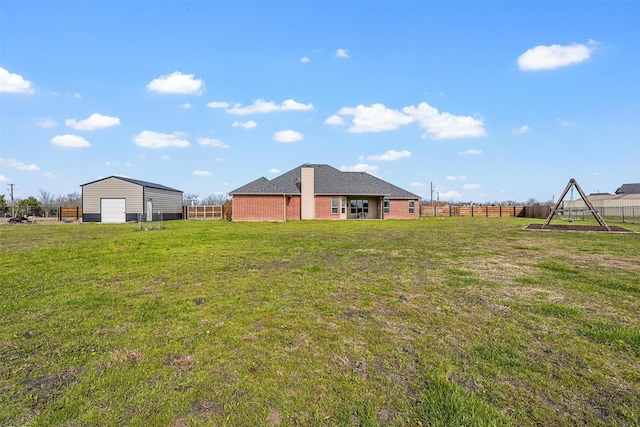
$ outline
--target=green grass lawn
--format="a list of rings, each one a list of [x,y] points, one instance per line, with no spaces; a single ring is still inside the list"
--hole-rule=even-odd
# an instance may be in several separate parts
[[[528,219],[431,218],[417,221],[375,221],[251,223],[180,221],[166,222],[163,230],[137,231],[137,225],[70,224],[0,226],[0,426],[259,426],[347,426],[640,425],[640,234],[525,231]],[[624,226],[640,232],[638,223]]]

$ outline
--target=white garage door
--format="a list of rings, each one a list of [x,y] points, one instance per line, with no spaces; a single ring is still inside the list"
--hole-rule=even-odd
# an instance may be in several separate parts
[[[126,222],[125,203],[125,199],[124,198],[120,199],[101,199],[101,222],[106,223],[122,223]]]

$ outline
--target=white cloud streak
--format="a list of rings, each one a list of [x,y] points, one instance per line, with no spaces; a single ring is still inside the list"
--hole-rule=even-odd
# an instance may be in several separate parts
[[[561,45],[557,44],[549,45],[540,45],[529,49],[517,58],[519,69],[527,71],[548,70],[572,65],[580,63],[589,59],[594,50],[597,43],[593,41],[589,41],[588,45],[575,43],[568,45]]]
[[[524,125],[520,127],[515,129],[514,128],[512,132],[515,134],[524,134],[529,133],[531,129],[530,128],[528,125]]]
[[[266,101],[259,99],[254,101],[252,105],[244,106],[238,102],[231,107],[226,109],[229,114],[239,115],[262,114],[267,113],[289,111],[307,111],[315,109],[311,103],[307,104],[300,103],[292,99],[288,99],[279,104],[277,104],[272,101]],[[211,108],[221,108],[223,103],[215,103],[221,105]]]
[[[465,184],[461,187],[464,189],[468,189],[471,190],[480,189],[481,187],[481,185],[477,184]]]
[[[347,49],[341,48],[336,50],[335,56],[341,58],[349,58],[349,50]]]
[[[212,138],[198,138],[198,144],[202,146],[214,147],[219,148],[229,148],[229,145],[223,143],[221,140]]]
[[[106,128],[120,125],[120,118],[114,117],[98,114],[100,113],[93,113],[89,118],[82,120],[78,121],[75,119],[69,119],[65,120],[65,125],[72,128],[76,130],[93,130]]]
[[[58,125],[56,121],[48,117],[43,117],[45,118],[37,119],[36,124],[40,127],[44,128],[49,129],[56,127]]]
[[[181,132],[175,132],[171,134],[159,133],[146,130],[133,137],[134,143],[140,147],[153,149],[173,147],[182,148],[190,147],[190,143],[185,139],[187,135]]]
[[[35,93],[31,82],[25,79],[20,75],[13,73],[11,73],[7,70],[1,67],[0,68],[0,92],[11,93],[22,93],[31,94]]]
[[[57,135],[51,139],[51,143],[57,146],[69,148],[79,148],[90,147],[91,145],[87,140],[79,136],[70,134],[63,135]]]
[[[276,132],[273,136],[273,138],[276,142],[285,143],[289,143],[296,142],[300,141],[304,139],[304,135],[302,133],[292,130],[284,130]]]
[[[195,170],[193,173],[194,175],[199,176],[211,176],[212,174],[211,172],[204,170]]]
[[[234,127],[239,127],[243,129],[252,129],[256,127],[257,127],[257,123],[252,120],[248,120],[250,121],[244,122],[234,121],[232,125]]]
[[[6,159],[0,158],[0,166],[1,166],[22,171],[37,171],[41,169],[35,164],[26,164],[22,162],[15,159]]]
[[[405,158],[411,157],[412,153],[407,150],[398,151],[394,150],[389,150],[383,154],[371,155],[363,157],[365,160],[384,161],[395,161],[400,159]]]
[[[461,196],[461,194],[453,190],[450,190],[450,191],[439,193],[438,192],[438,196],[440,200],[447,199],[460,198]]]
[[[148,90],[164,94],[186,94],[201,95],[205,86],[202,79],[195,79],[195,74],[183,74],[177,71],[167,75],[161,76],[151,81],[147,86]]]

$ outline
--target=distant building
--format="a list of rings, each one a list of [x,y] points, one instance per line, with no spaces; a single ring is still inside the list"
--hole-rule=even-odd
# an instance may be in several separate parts
[[[636,208],[640,211],[640,183],[634,183],[630,184],[624,184],[615,191],[615,194],[605,193],[591,193],[588,197],[594,208],[598,209],[603,216],[620,216],[622,209],[629,208]],[[587,208],[581,199],[573,200],[569,200],[565,199],[563,202],[564,208],[569,208],[582,209]]]
[[[272,180],[263,177],[249,183],[229,193],[233,198],[232,220],[237,221],[278,221],[316,219],[331,220],[362,219],[419,219],[419,196],[365,172],[344,172],[325,164],[304,164]]]
[[[161,212],[164,220],[182,219],[182,191],[158,184],[124,177],[112,176],[81,185],[82,191],[82,222],[120,223],[139,220],[141,216],[151,220],[153,213]]]

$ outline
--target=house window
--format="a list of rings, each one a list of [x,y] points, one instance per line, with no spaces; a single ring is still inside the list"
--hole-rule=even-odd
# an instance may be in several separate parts
[[[341,207],[341,213],[344,214],[346,213],[346,198],[342,198]]]
[[[409,200],[409,214],[414,214],[415,212],[415,200]]]
[[[351,200],[350,203],[351,214],[356,214],[360,217],[365,217],[368,213],[368,209],[369,201],[367,200]]]
[[[383,202],[383,212],[386,214],[390,213],[390,200],[388,199],[384,199]]]
[[[331,213],[334,214],[338,214],[338,202],[339,202],[338,198],[332,198],[331,201]]]

